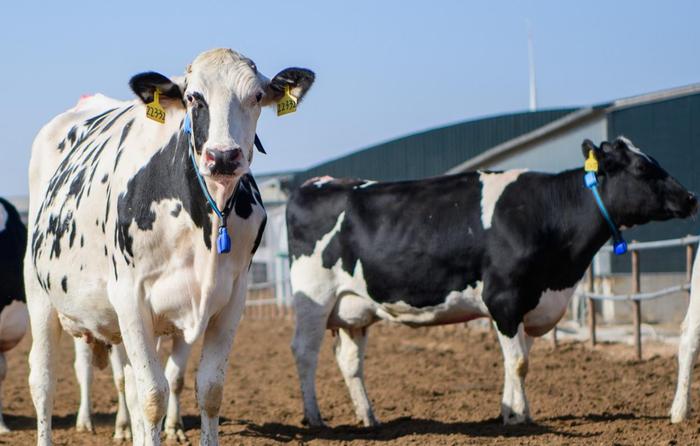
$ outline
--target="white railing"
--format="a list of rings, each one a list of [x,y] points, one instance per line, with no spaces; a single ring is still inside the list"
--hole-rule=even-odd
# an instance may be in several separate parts
[[[633,242],[628,245],[631,262],[632,289],[630,294],[602,294],[594,292],[594,277],[592,266],[588,268],[585,281],[585,290],[577,292],[578,296],[587,300],[588,321],[591,345],[596,345],[596,318],[594,300],[627,301],[631,302],[634,308],[633,315],[634,335],[637,359],[641,359],[642,355],[641,334],[641,301],[655,299],[679,292],[690,292],[690,287],[694,249],[694,245],[700,241],[700,236],[687,236],[681,238],[647,242]],[[641,275],[639,266],[640,262],[639,256],[641,251],[685,246],[685,254],[686,272],[685,283],[650,292],[641,292]],[[612,246],[606,245],[599,251],[604,252],[612,252]],[[556,328],[554,337],[556,345]]]

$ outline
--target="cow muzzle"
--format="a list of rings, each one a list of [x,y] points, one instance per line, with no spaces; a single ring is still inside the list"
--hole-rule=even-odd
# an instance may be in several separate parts
[[[237,169],[242,166],[243,154],[241,148],[229,148],[225,149],[211,148],[204,149],[203,158],[203,164],[209,175],[214,176],[230,176],[234,175]]]

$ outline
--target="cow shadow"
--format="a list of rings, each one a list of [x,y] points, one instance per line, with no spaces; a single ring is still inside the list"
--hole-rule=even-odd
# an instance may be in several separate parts
[[[3,418],[10,430],[15,431],[36,430],[36,418],[32,416],[15,415],[4,413]],[[52,416],[52,429],[74,429],[77,417],[75,413],[74,414],[59,416],[56,415]],[[95,412],[90,415],[94,426],[113,426],[115,422],[116,413],[109,413]]]
[[[265,439],[277,442],[306,442],[316,439],[340,441],[367,440],[376,441],[392,441],[406,436],[427,435],[462,435],[468,437],[497,438],[536,437],[549,434],[567,438],[585,438],[597,435],[592,433],[577,433],[558,431],[548,426],[534,423],[515,426],[504,426],[500,418],[493,418],[479,421],[467,422],[449,422],[411,417],[400,417],[385,422],[380,426],[372,428],[344,425],[334,427],[314,428],[278,423],[269,423],[257,424],[247,420],[236,420],[235,422],[245,427],[243,431],[230,435]]]

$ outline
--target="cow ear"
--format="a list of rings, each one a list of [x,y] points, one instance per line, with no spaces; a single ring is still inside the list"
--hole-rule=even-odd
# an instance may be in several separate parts
[[[595,146],[595,144],[589,139],[585,139],[582,144],[582,152],[584,160],[588,159],[590,151],[594,151],[594,153],[599,153],[599,148]]]
[[[180,85],[173,80],[157,72],[146,72],[135,75],[130,79],[129,84],[132,90],[143,102],[147,104],[153,101],[155,89],[160,90],[160,97],[163,99],[170,99],[182,102],[183,98],[183,90]]]
[[[286,68],[273,77],[267,86],[265,97],[262,103],[263,106],[274,104],[282,98],[285,90],[285,86],[289,86],[290,93],[300,102],[312,85],[315,79],[315,74],[310,70],[302,68]]]

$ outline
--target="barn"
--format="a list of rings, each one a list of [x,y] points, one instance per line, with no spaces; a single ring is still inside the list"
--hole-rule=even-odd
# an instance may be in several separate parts
[[[359,150],[301,171],[268,175],[260,181],[271,218],[265,237],[264,248],[257,257],[253,269],[257,286],[274,287],[278,304],[287,304],[290,298],[287,286],[286,237],[284,229],[284,203],[289,189],[314,176],[356,177],[384,181],[414,179],[481,169],[500,170],[519,167],[548,172],[554,172],[582,165],[580,145],[585,137],[597,142],[624,134],[646,152],[653,156],[691,190],[700,191],[700,83],[587,106],[511,113],[471,120],[419,132]],[[642,289],[648,291],[677,283],[684,274],[685,256],[677,250],[645,253],[642,260]],[[645,241],[674,238],[697,233],[700,226],[697,220],[653,224],[625,231],[627,240]],[[629,258],[600,254],[595,263],[596,274],[608,278],[606,291],[629,292]],[[684,292],[677,295],[645,303],[644,317],[647,322],[678,322],[684,312],[686,304]],[[604,319],[626,321],[629,317],[628,303],[602,302],[598,308]]]

